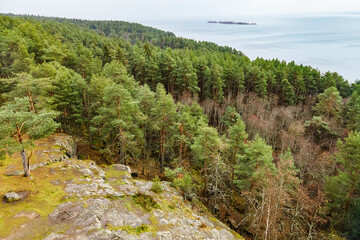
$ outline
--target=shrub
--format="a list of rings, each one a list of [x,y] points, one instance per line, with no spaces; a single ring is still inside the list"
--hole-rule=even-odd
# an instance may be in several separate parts
[[[153,192],[158,194],[163,192],[163,190],[161,186],[160,179],[157,175],[153,180],[153,185],[152,183],[151,191],[153,191]]]

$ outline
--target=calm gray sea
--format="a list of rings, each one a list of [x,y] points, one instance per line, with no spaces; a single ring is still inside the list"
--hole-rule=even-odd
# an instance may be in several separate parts
[[[178,36],[198,40],[210,41],[222,45],[229,46],[241,51],[251,58],[262,57],[268,59],[277,58],[281,60],[291,61],[293,60],[298,64],[310,65],[324,72],[328,71],[337,72],[345,78],[352,82],[360,78],[360,13],[358,14],[341,14],[302,16],[262,17],[246,17],[242,16],[236,17],[201,17],[171,20],[156,20],[142,21],[141,23],[146,25],[173,32]],[[216,20],[220,21],[225,20],[251,22],[257,22],[256,26],[248,25],[234,25],[212,24],[206,22],[209,20]]]

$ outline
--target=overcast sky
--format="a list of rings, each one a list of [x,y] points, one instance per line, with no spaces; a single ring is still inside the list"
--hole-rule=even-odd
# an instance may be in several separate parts
[[[144,20],[181,17],[200,16],[230,16],[253,15],[294,14],[328,13],[343,12],[360,12],[360,0],[0,0],[0,13],[30,14],[88,19],[103,19],[140,21]]]

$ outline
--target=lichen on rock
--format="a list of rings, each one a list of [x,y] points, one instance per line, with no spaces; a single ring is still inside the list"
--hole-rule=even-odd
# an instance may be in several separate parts
[[[211,216],[200,214],[193,211],[190,203],[186,202],[168,182],[158,182],[163,191],[156,193],[151,190],[153,182],[131,178],[131,169],[127,166],[117,164],[103,168],[90,161],[82,161],[67,156],[60,162],[51,162],[39,159],[33,173],[34,179],[26,181],[33,181],[39,189],[28,189],[30,194],[25,205],[21,205],[24,200],[6,209],[7,219],[12,223],[13,231],[0,232],[0,238],[9,239],[44,239],[48,240],[93,239],[141,239],[145,240],[158,239],[241,239],[223,224]],[[62,144],[60,139],[66,139],[62,133],[59,138],[52,136],[51,143],[56,152],[64,147],[60,152],[65,155],[72,143]],[[11,184],[11,177],[15,182],[25,179],[19,176],[6,177],[7,183]],[[47,158],[54,153],[44,142],[41,147],[50,153]],[[7,195],[9,199],[16,199],[15,192]],[[32,205],[35,209],[22,209]],[[14,170],[7,169],[4,165],[4,171]],[[42,205],[40,197],[45,200]],[[58,159],[63,157],[58,154]]]

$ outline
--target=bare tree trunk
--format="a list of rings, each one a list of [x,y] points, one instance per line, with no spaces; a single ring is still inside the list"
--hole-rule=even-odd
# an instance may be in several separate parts
[[[309,229],[308,233],[307,240],[312,239],[312,229],[315,224],[314,218],[315,220],[317,213],[317,209],[314,214],[313,218],[311,222],[311,224],[309,224]]]
[[[164,167],[165,151],[165,127],[163,126],[161,130],[160,137],[160,149],[161,165],[161,173],[165,172],[164,171]]]
[[[30,170],[29,165],[27,159],[25,150],[23,150],[20,152],[21,154],[23,164],[24,172],[24,176],[26,177],[30,176]]]
[[[207,176],[208,178],[207,173],[207,155],[205,150],[204,163],[204,170],[203,168],[204,174],[204,183],[203,194],[204,198],[206,196],[207,188],[207,182],[208,184]],[[205,134],[205,146],[207,146],[207,134]]]
[[[270,209],[271,205],[269,200],[269,202],[267,212],[266,226],[265,235],[264,239],[267,240],[268,238],[269,224],[270,218],[269,220],[270,216]]]
[[[34,102],[33,102],[31,93],[29,90],[28,95],[31,106],[30,110],[34,113],[35,113],[35,111]]]
[[[183,140],[182,138],[183,134],[183,127],[181,124],[180,129],[181,135],[180,144],[179,155],[178,166],[180,166],[182,162],[182,156]]]

